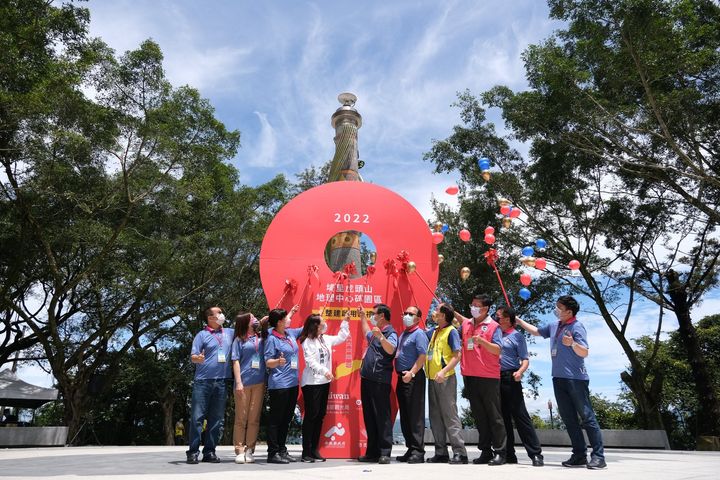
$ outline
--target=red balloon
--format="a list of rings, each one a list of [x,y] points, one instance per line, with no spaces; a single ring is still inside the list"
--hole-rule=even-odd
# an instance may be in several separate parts
[[[490,226],[488,226],[487,228],[486,226],[485,232],[484,230],[485,235],[491,235],[495,233],[495,231],[494,227]]]
[[[510,214],[511,210],[512,207],[508,205],[503,205],[500,210],[501,214],[507,216]]]
[[[512,207],[511,212],[510,210],[509,216],[512,218],[518,218],[521,214],[522,213],[520,209],[516,207]]]
[[[524,286],[528,286],[531,284],[532,280],[531,276],[529,274],[525,273],[524,273],[520,275],[520,281]]]
[[[578,270],[580,267],[580,262],[577,260],[571,260],[568,265],[571,270]]]
[[[444,239],[444,235],[440,232],[433,232],[432,235],[433,243],[436,244],[436,245],[441,243]]]
[[[542,258],[536,258],[535,263],[535,268],[542,270],[544,270],[546,267],[547,266],[546,259]]]
[[[451,195],[455,195],[457,194],[459,190],[458,186],[454,185],[453,186],[449,186],[446,190],[446,193]]]
[[[484,240],[485,242],[490,245],[494,244],[496,240],[495,236],[492,234],[486,234]]]
[[[459,237],[463,242],[467,242],[469,241],[471,237],[471,233],[466,229],[462,229],[459,233]]]

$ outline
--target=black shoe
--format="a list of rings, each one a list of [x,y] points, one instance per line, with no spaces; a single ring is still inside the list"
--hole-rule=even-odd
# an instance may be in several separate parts
[[[326,458],[322,457],[318,451],[316,450],[310,455],[318,462],[325,462],[326,460]]]
[[[493,455],[491,451],[489,451],[483,450],[480,456],[479,457],[474,459],[472,463],[475,464],[487,464],[493,459]]]
[[[581,467],[587,465],[587,459],[585,455],[580,456],[574,454],[567,460],[562,462],[562,466],[567,467]]]
[[[358,461],[364,463],[376,463],[379,461],[379,457],[370,457],[366,455],[365,455],[358,457]]]
[[[505,458],[505,463],[510,464],[518,464],[518,459],[516,455],[507,455]]]
[[[506,460],[505,455],[497,453],[496,453],[492,459],[488,462],[488,465],[493,466],[497,466],[502,465],[506,463]]]
[[[267,463],[278,464],[289,464],[290,462],[278,454],[275,454],[271,456],[268,456],[267,461]]]
[[[301,458],[301,462],[304,463],[313,463],[317,460],[315,458],[309,455],[302,455]]]
[[[587,464],[587,468],[590,469],[596,470],[597,469],[603,469],[607,467],[607,465],[604,459],[599,457],[592,457],[590,462],[588,463]]]
[[[410,464],[414,464],[425,463],[424,456],[425,455],[421,455],[413,454],[414,455],[410,455],[407,459],[407,463]]]
[[[411,456],[410,450],[404,454],[400,456],[396,456],[396,461],[401,462],[407,462],[409,457]]]
[[[544,457],[541,455],[535,455],[531,457],[532,462],[532,466],[536,467],[540,467],[544,466]]]
[[[427,459],[426,462],[429,463],[448,463],[450,459],[449,460],[449,456],[445,455],[435,455],[432,457]]]
[[[214,453],[216,452],[210,452],[208,453],[203,455],[202,460],[202,462],[209,463],[221,463],[221,461],[219,457]]]
[[[279,454],[281,457],[289,463],[296,463],[298,460],[296,458],[289,455],[288,452],[284,452]]]
[[[192,453],[186,453],[186,463],[189,464],[198,464],[199,462],[199,452],[194,452]]]
[[[456,454],[454,454],[453,458],[447,463],[452,464],[468,464],[468,457],[464,455]]]
[[[380,456],[377,463],[380,464],[390,464],[391,460],[390,456]]]

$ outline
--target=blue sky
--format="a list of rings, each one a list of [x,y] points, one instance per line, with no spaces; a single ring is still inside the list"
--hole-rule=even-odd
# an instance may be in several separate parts
[[[410,201],[425,218],[431,219],[430,198],[453,201],[443,191],[456,180],[451,176],[432,175],[430,164],[421,160],[435,139],[445,139],[460,121],[457,109],[451,107],[459,91],[481,92],[501,83],[516,89],[527,88],[520,54],[529,44],[541,41],[561,25],[548,19],[548,8],[543,0],[485,1],[338,1],[316,2],[282,1],[189,1],[90,0],[91,34],[100,37],[119,53],[136,48],[148,37],[159,43],[164,53],[167,75],[174,85],[188,84],[196,88],[215,105],[217,116],[231,129],[240,129],[242,146],[233,161],[244,184],[259,184],[281,173],[291,176],[312,165],[320,166],[334,155],[330,117],[339,105],[335,97],[346,90],[358,95],[357,108],[364,118],[359,134],[360,157],[366,163],[361,172],[365,179],[392,189]],[[619,373],[627,363],[619,346],[587,301],[581,300],[592,352],[587,362],[592,390],[613,398],[619,393]],[[530,366],[545,379],[539,400],[528,401],[530,410],[538,409],[547,415],[546,402],[551,396],[549,345],[540,339],[530,350],[538,353]],[[653,331],[658,309],[646,303],[634,312],[631,338]],[[720,310],[720,296],[715,291],[694,313],[695,320]],[[53,380],[35,368],[25,368],[21,374],[26,380],[49,386]],[[666,331],[678,328],[672,313],[666,317]],[[491,111],[488,117],[498,123],[499,115]]]

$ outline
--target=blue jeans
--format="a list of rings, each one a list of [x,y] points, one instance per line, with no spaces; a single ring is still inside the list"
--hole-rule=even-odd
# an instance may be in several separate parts
[[[585,429],[592,451],[592,458],[604,458],[604,448],[600,428],[590,401],[588,380],[582,380],[559,378],[553,378],[553,385],[559,413],[565,425],[571,441],[573,454],[579,456],[586,456],[587,446],[581,427]]]
[[[203,455],[214,453],[223,430],[226,398],[227,394],[226,379],[206,379],[204,380],[194,380],[193,387],[191,413],[191,418],[189,426],[189,448],[187,453],[198,453],[201,438],[203,421],[208,420],[204,440]]]

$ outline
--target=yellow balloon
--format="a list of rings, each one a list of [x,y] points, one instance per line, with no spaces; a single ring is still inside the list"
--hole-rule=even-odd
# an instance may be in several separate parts
[[[501,198],[497,200],[500,207],[511,205],[511,201],[505,198]]]
[[[460,272],[460,278],[464,281],[468,279],[471,273],[470,269],[467,267],[463,267]]]
[[[444,256],[441,254],[439,254],[438,257],[438,264],[439,264],[443,263],[444,259]]]
[[[438,221],[434,224],[434,231],[436,232],[440,232],[442,228],[443,224],[442,222]]]
[[[511,227],[512,225],[512,219],[509,217],[504,217],[502,220],[502,227],[507,229]]]
[[[526,266],[531,267],[535,267],[536,259],[535,257],[530,256],[528,257],[521,257],[520,261]]]
[[[370,255],[370,262],[371,264],[375,264],[377,259],[377,253],[375,252],[371,252]]]
[[[487,182],[490,180],[491,176],[491,174],[489,170],[485,170],[481,172],[481,173],[483,180]]]
[[[412,261],[409,261],[406,266],[406,272],[409,274],[415,272],[416,268],[416,263]]]

